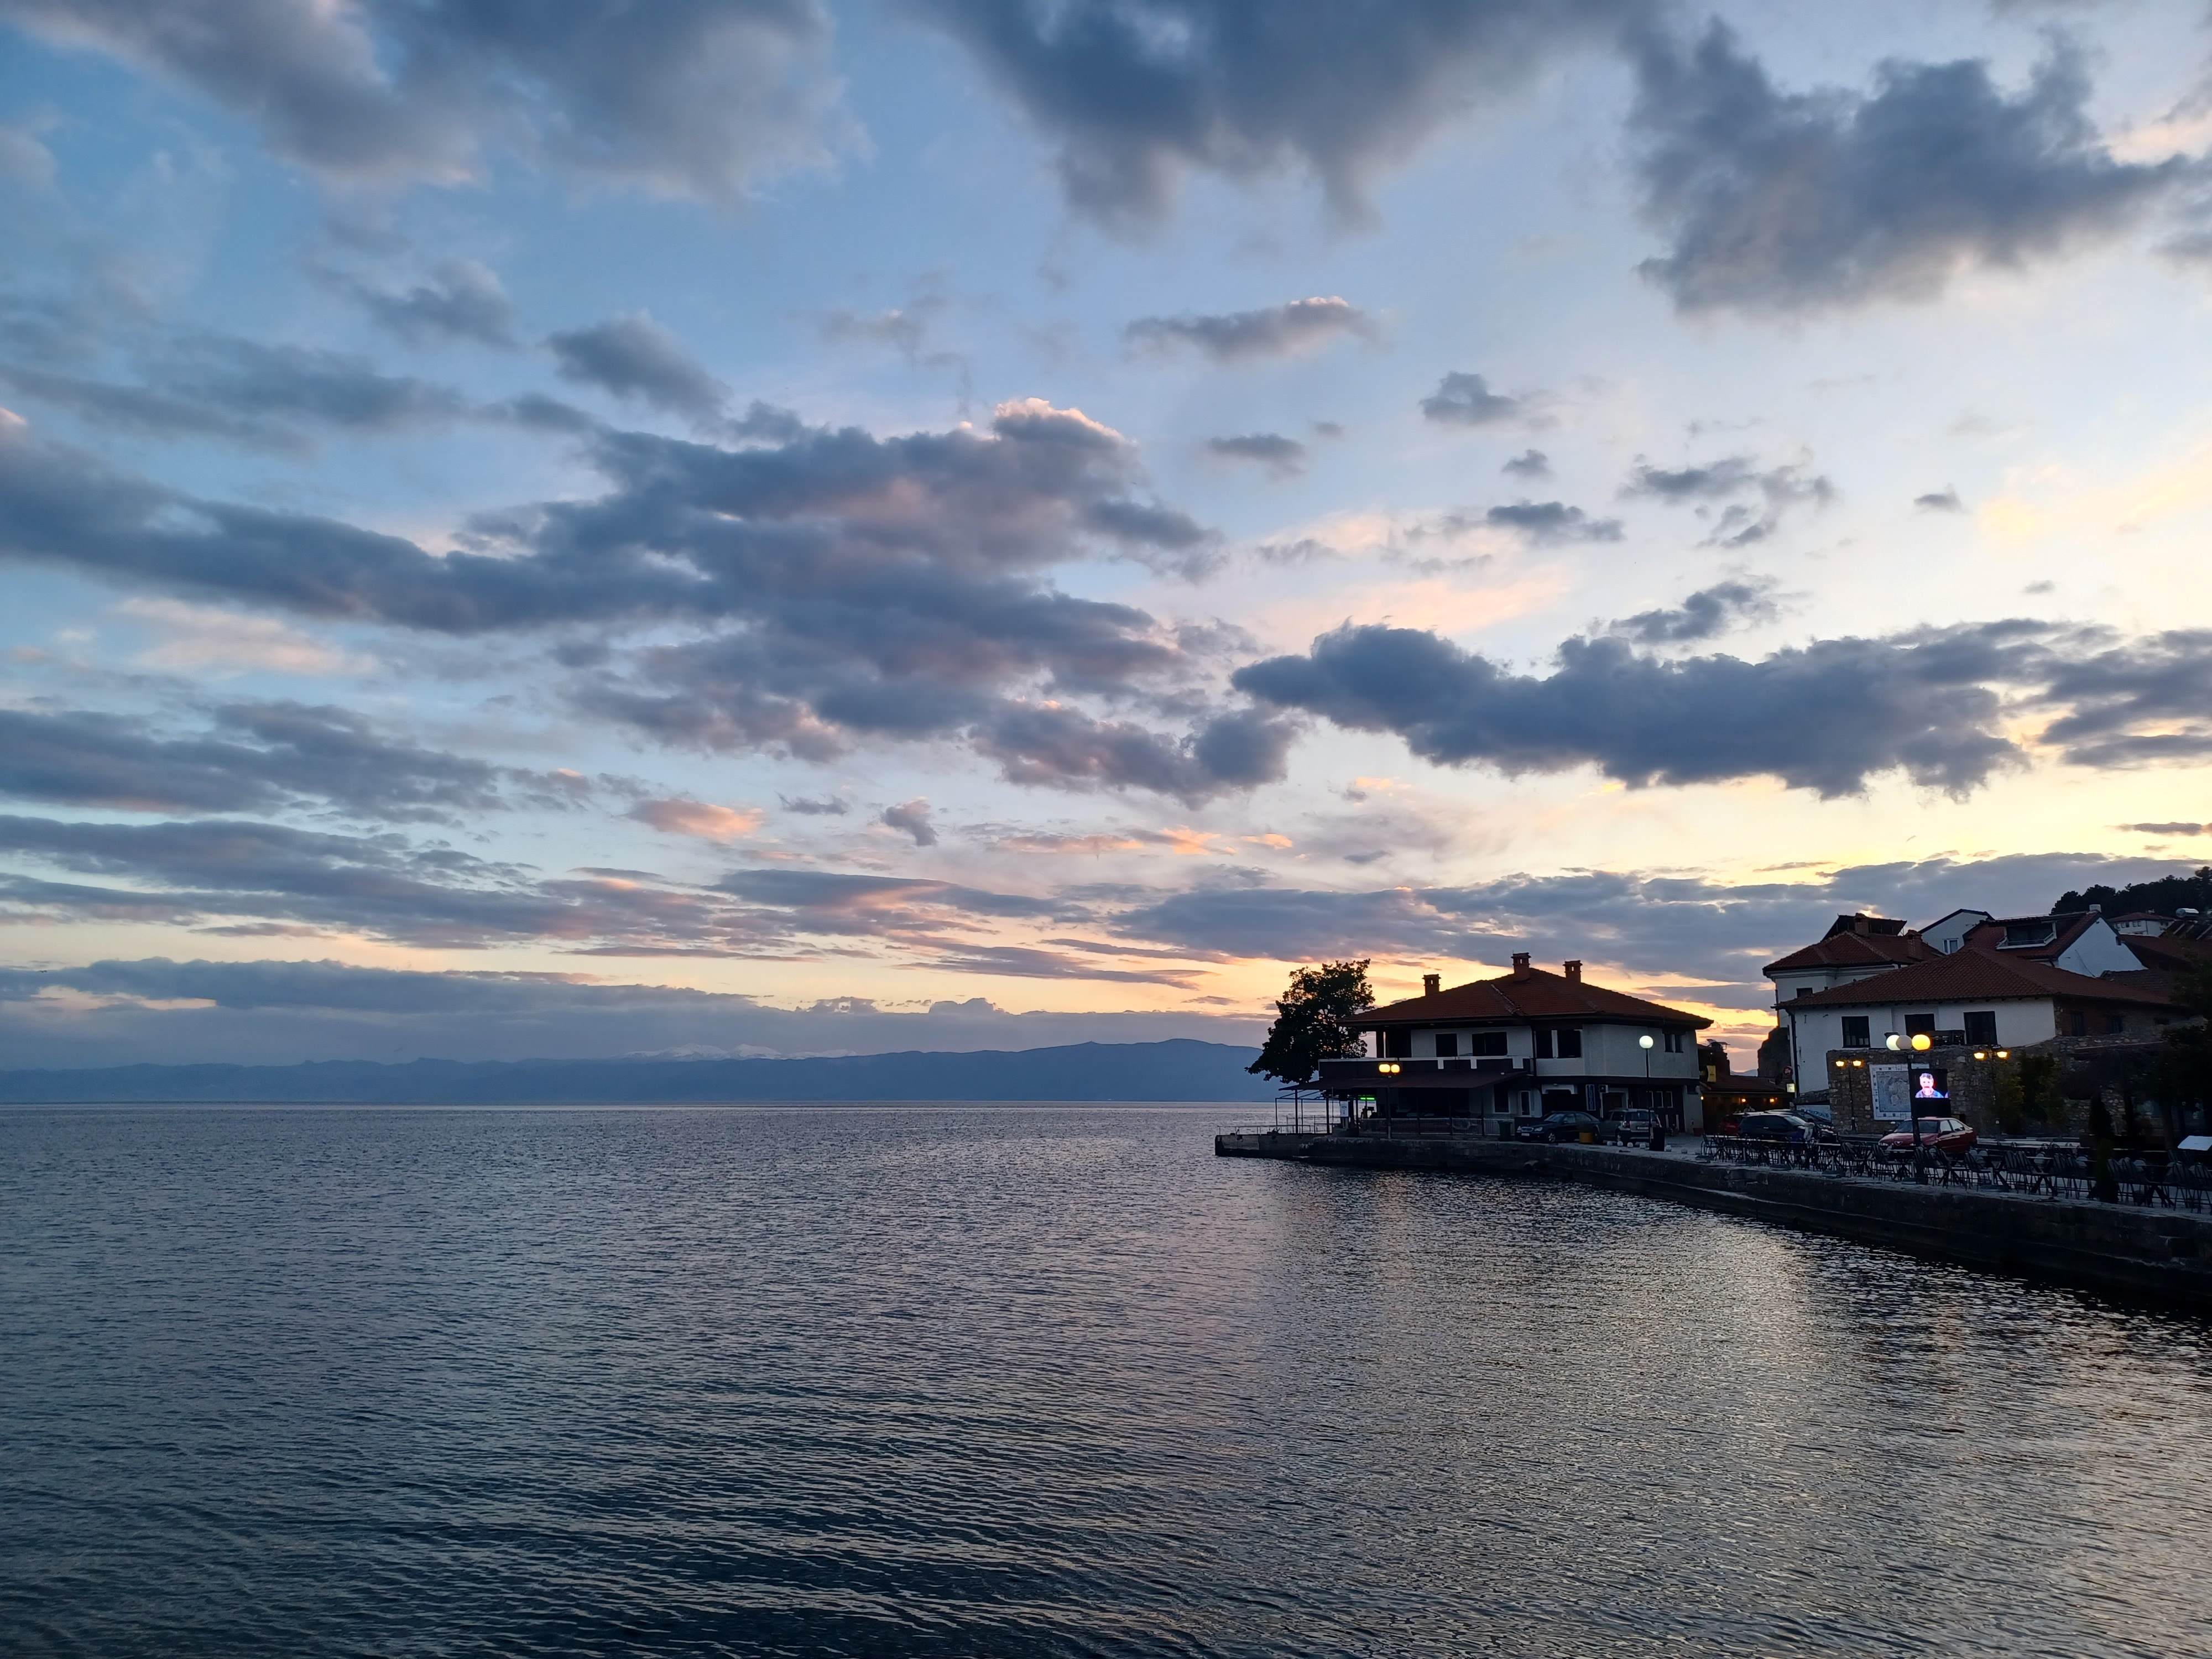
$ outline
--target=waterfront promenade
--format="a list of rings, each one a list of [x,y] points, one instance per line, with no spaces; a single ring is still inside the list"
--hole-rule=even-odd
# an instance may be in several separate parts
[[[1273,1130],[1232,1130],[1216,1135],[1217,1156],[1279,1159],[1328,1166],[1571,1181],[1839,1236],[1958,1265],[1997,1271],[2212,1314],[2212,1216],[2161,1203],[2117,1204],[2088,1200],[1725,1160],[1709,1156],[1693,1141],[1666,1152],[1599,1146],[1529,1144],[1455,1134],[1310,1133]]]

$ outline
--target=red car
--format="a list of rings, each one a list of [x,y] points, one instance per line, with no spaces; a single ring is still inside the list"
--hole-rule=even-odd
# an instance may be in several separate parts
[[[1978,1133],[1972,1127],[1956,1117],[1922,1118],[1917,1121],[1921,1146],[1947,1155],[1959,1155],[1972,1149],[1978,1143]],[[1880,1145],[1890,1152],[1910,1151],[1913,1145],[1913,1132],[1909,1128],[1886,1134]]]

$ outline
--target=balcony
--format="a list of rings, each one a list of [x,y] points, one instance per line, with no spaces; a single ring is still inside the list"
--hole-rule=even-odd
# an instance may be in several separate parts
[[[1524,1059],[1480,1057],[1334,1060],[1319,1062],[1319,1079],[1312,1086],[1329,1093],[1370,1093],[1382,1089],[1458,1091],[1490,1086],[1503,1078],[1516,1074],[1529,1076],[1530,1062]]]

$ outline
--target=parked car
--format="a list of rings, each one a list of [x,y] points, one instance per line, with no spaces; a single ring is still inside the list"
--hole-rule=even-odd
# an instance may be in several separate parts
[[[1978,1133],[1972,1127],[1956,1117],[1922,1118],[1918,1121],[1920,1146],[1951,1157],[1971,1151],[1978,1143]],[[1911,1151],[1915,1139],[1911,1127],[1883,1136],[1881,1144],[1884,1150],[1893,1152]]]
[[[1794,1146],[1813,1146],[1834,1139],[1833,1133],[1800,1114],[1784,1111],[1765,1111],[1744,1114],[1738,1121],[1736,1133],[1741,1138]]]
[[[1646,1145],[1651,1140],[1654,1127],[1653,1113],[1648,1109],[1632,1108],[1624,1111],[1615,1119],[1610,1121],[1617,1139],[1624,1145]]]
[[[1581,1140],[1586,1135],[1594,1141],[1607,1138],[1604,1122],[1590,1113],[1577,1110],[1562,1110],[1548,1113],[1540,1118],[1516,1122],[1516,1135],[1517,1139],[1559,1143]]]

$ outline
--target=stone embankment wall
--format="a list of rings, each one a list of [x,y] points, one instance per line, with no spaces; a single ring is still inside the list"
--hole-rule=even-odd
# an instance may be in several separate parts
[[[1514,1144],[1455,1137],[1407,1138],[1225,1134],[1217,1137],[1216,1153],[1364,1168],[1455,1171],[1492,1176],[1566,1179],[1827,1233],[1944,1261],[2212,1313],[2212,1216],[2168,1209],[2035,1198],[1990,1191],[1720,1163],[1610,1147]]]

